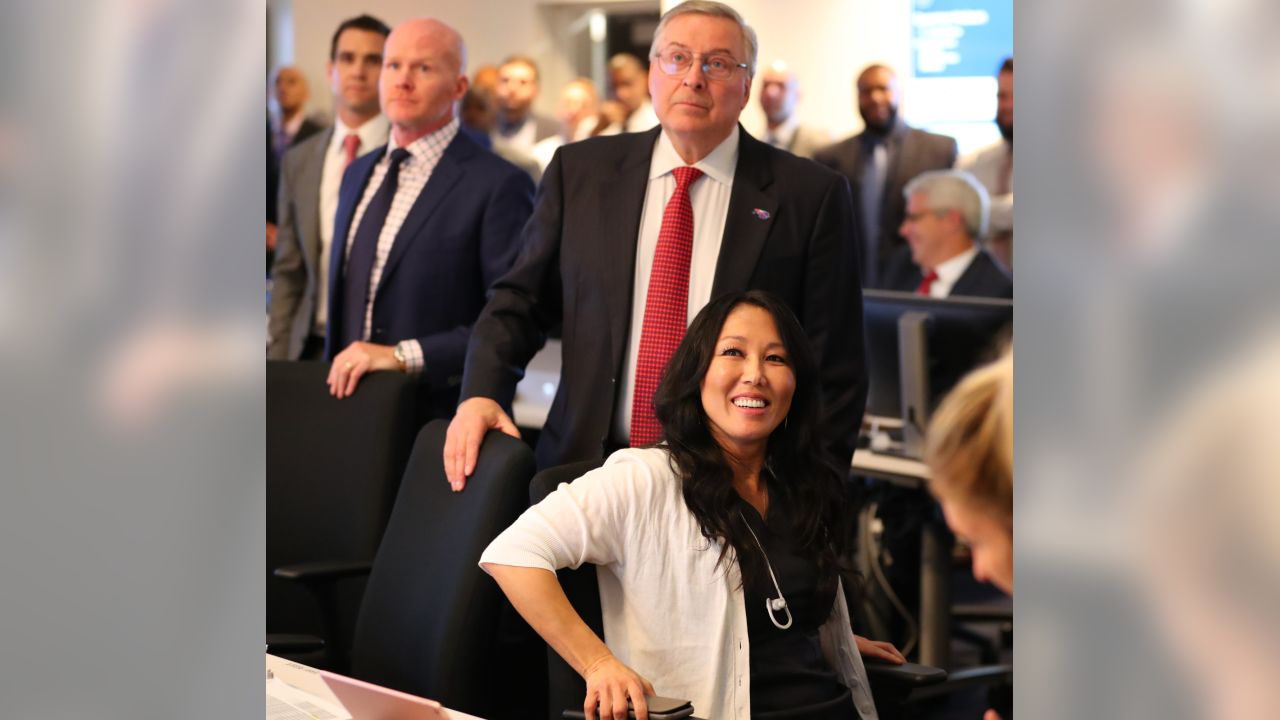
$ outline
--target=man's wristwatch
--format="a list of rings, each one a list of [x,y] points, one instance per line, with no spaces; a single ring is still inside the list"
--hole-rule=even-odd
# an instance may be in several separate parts
[[[393,352],[393,356],[400,366],[399,370],[403,371],[407,370],[408,362],[403,350],[401,344],[397,343],[394,347]]]

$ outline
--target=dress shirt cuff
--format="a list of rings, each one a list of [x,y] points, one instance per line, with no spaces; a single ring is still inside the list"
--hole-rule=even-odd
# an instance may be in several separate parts
[[[414,339],[398,342],[397,346],[405,360],[405,372],[411,374],[419,374],[425,370],[425,362],[421,345],[418,340]]]

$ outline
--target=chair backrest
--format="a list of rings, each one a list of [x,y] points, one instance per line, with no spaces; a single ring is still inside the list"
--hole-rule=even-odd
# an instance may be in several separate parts
[[[266,440],[266,516],[267,632],[324,635],[315,601],[302,587],[270,575],[275,568],[290,564],[324,560],[372,560],[378,546],[413,442],[417,380],[399,373],[373,373],[365,378],[354,395],[340,401],[330,396],[325,382],[329,367],[326,363],[271,361],[267,363]],[[345,613],[344,632],[351,633],[358,601],[358,584],[352,597],[344,597],[339,606]]]
[[[504,600],[498,585],[477,565],[483,549],[527,508],[527,492],[534,469],[533,452],[521,441],[494,431],[485,438],[474,473],[461,493],[452,492],[444,473],[442,458],[447,421],[437,420],[424,427],[418,436],[365,590],[352,649],[352,676],[440,702],[451,708],[486,718],[502,697],[502,682],[491,673],[499,658],[499,622]]]
[[[603,638],[603,622],[595,565],[585,564],[575,570],[565,569],[558,572],[560,583],[573,607],[597,636]],[[581,707],[586,691],[585,683],[575,670],[548,645],[547,651],[548,683],[548,717],[554,720],[560,718],[563,710]],[[535,476],[529,486],[530,502],[535,505],[556,489],[562,483],[569,482],[603,465],[603,459],[594,459],[548,468]]]

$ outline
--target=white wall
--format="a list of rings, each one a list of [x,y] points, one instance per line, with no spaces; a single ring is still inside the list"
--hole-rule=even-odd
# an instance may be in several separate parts
[[[853,77],[868,62],[881,61],[905,70],[909,64],[910,0],[728,0],[759,33],[761,65],[779,57],[788,61],[802,79],[803,95],[798,111],[802,122],[829,129],[837,139],[860,128],[853,95]],[[649,3],[627,0],[584,3],[547,3],[536,0],[471,0],[465,3],[434,0],[369,0],[357,5],[345,0],[296,0],[292,1],[294,60],[310,81],[312,92],[311,108],[322,114],[331,113],[332,103],[323,74],[332,32],[343,19],[367,11],[393,26],[412,17],[435,15],[457,28],[468,42],[469,67],[496,62],[513,51],[528,54],[541,64],[544,86],[536,109],[550,115],[558,86],[572,77],[568,59],[557,47],[550,19],[567,17],[565,8],[577,5],[584,11],[590,7],[624,6],[629,10]],[[758,81],[743,121],[749,131],[758,134],[764,123],[758,104]]]

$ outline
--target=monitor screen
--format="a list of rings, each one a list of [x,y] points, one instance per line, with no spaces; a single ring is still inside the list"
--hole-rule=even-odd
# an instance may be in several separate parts
[[[994,359],[1003,341],[1011,336],[1013,307],[1012,300],[977,298],[931,298],[903,292],[868,290],[863,292],[864,320],[869,386],[866,414],[882,417],[901,418],[902,409],[898,319],[905,313],[914,312],[927,314],[926,329],[928,357],[924,359],[928,370],[930,410],[968,372],[984,362]]]

